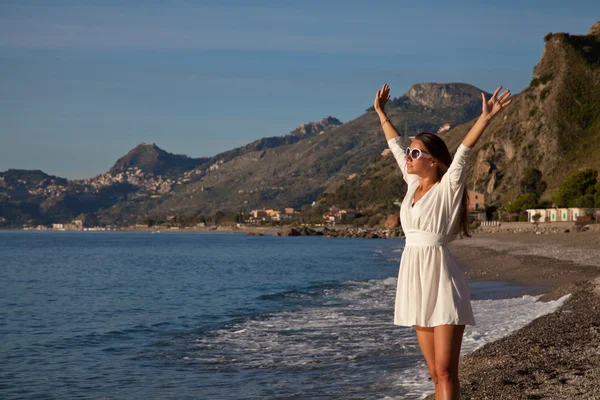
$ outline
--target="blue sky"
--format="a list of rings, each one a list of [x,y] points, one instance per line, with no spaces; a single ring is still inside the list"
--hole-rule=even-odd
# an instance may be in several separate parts
[[[153,143],[170,152],[196,157],[213,155],[265,136],[285,135],[298,125],[332,115],[345,122],[360,116],[372,103],[375,92],[387,81],[394,97],[401,95],[416,82],[467,82],[491,93],[499,83],[517,93],[527,86],[544,47],[543,36],[549,32],[586,33],[600,15],[600,1],[514,1],[490,2],[468,1],[223,1],[54,1],[0,0],[0,172],[10,168],[37,169],[66,178],[87,178],[107,171],[117,159],[141,142]]]

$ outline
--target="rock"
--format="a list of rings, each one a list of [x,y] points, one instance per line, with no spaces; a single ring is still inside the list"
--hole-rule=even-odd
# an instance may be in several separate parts
[[[281,236],[300,236],[300,232],[296,228],[290,227],[286,227],[280,232],[281,234]]]
[[[249,232],[245,235],[248,236],[265,236],[261,233],[257,232]]]
[[[304,236],[323,236],[323,232],[317,231],[313,229],[306,227],[302,227],[301,230],[301,235]]]
[[[385,227],[388,228],[394,228],[398,227],[400,222],[399,219],[399,213],[394,213],[390,215],[389,215],[386,220],[384,224]]]
[[[411,86],[406,93],[404,97],[409,103],[420,106],[427,107],[432,109],[454,107],[472,106],[481,102],[481,95],[478,89],[470,85],[466,84],[417,83]]]
[[[592,26],[588,32],[588,35],[591,35],[600,37],[600,21],[598,22],[597,22]]]
[[[336,118],[330,116],[325,118],[318,122],[312,122],[303,124],[299,126],[290,132],[290,136],[303,136],[308,135],[312,133],[319,133],[329,129],[329,128],[333,128],[342,124],[342,122]]]
[[[323,232],[320,232],[304,226],[302,227],[286,227],[280,232],[280,236],[323,236]]]
[[[324,227],[322,232],[305,227],[287,227],[276,234],[279,236],[318,236],[335,237],[358,238],[386,239],[403,238],[403,233],[401,227],[397,226],[398,227],[385,229],[381,228],[348,227],[347,228],[335,229]]]
[[[324,227],[323,231],[323,235],[329,237],[336,237],[338,236],[338,232],[334,229],[331,229],[327,227]]]

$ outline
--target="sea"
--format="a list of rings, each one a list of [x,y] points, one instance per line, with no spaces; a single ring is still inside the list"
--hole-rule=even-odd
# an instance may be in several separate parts
[[[0,231],[0,399],[8,399],[420,399],[434,391],[413,328],[392,325],[398,266],[405,241],[347,238],[252,236],[228,233]],[[528,287],[493,281],[469,281],[477,327],[466,327],[462,350],[463,355],[502,337],[562,305],[565,299],[542,303],[537,296],[526,295]]]

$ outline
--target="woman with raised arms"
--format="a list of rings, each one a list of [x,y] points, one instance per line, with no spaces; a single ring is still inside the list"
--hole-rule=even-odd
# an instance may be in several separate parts
[[[492,119],[511,102],[511,93],[507,90],[500,94],[501,87],[497,88],[489,101],[482,92],[482,113],[459,146],[453,158],[443,140],[436,135],[425,132],[419,133],[407,148],[403,147],[402,139],[383,109],[390,98],[390,87],[386,84],[377,92],[374,103],[389,147],[398,163],[403,177],[408,186],[406,195],[401,205],[400,218],[406,241],[400,263],[394,313],[394,325],[415,326],[417,338],[435,387],[436,399],[450,400],[459,399],[458,363],[465,325],[475,325],[470,299],[470,295],[462,266],[445,246],[458,236],[468,235],[468,197],[465,180],[465,168],[469,154]]]

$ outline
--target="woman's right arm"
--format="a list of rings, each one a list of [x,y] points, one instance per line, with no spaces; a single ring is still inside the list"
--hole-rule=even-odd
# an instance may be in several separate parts
[[[403,145],[403,140],[387,116],[384,110],[385,105],[390,98],[388,85],[384,84],[381,90],[378,90],[375,98],[374,107],[377,113],[389,147],[399,166],[405,181],[408,185],[413,179],[407,174],[407,166],[405,156],[405,149]]]

